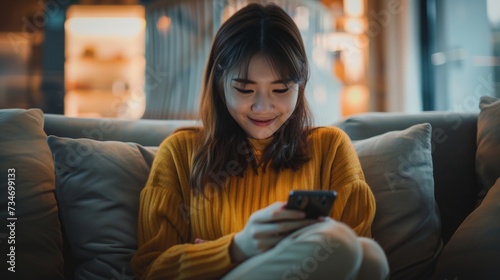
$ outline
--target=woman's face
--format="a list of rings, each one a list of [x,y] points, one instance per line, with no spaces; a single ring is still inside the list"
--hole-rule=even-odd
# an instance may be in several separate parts
[[[285,122],[290,117],[294,110],[297,102],[298,94],[298,84],[287,81],[282,81],[277,77],[268,61],[263,55],[257,54],[250,61],[248,72],[248,80],[243,77],[239,77],[237,73],[228,75],[228,80],[225,84],[225,96],[227,108],[232,116],[249,137],[257,139],[264,139],[273,135]]]

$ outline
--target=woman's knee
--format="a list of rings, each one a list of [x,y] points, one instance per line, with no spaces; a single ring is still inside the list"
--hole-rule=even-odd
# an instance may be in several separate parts
[[[358,238],[363,252],[362,255],[362,261],[360,269],[358,275],[358,279],[388,279],[390,271],[387,259],[385,253],[378,243],[371,239],[367,238]]]
[[[320,261],[332,260],[332,262],[339,264],[345,269],[345,275],[356,272],[361,265],[363,252],[359,239],[352,229],[345,224],[333,221],[325,221],[310,231],[304,238],[304,240],[314,240],[317,245],[314,250],[314,258]]]

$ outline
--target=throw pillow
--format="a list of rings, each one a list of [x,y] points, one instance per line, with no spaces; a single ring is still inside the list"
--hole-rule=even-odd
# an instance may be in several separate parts
[[[146,148],[137,144],[111,141],[103,142],[87,139],[74,139],[49,136],[47,140],[54,157],[56,176],[56,194],[59,206],[62,226],[69,241],[72,253],[76,261],[75,279],[129,279],[133,274],[129,262],[137,247],[137,241],[136,234],[140,192],[146,182],[157,148]]]
[[[0,203],[0,220],[2,224],[0,231],[0,279],[63,279],[62,235],[58,215],[58,210],[55,195],[55,182],[52,156],[46,142],[46,135],[43,129],[43,112],[38,109],[1,109],[0,114],[0,182],[1,186]]]
[[[372,236],[382,247],[387,255],[391,271],[390,279],[426,279],[431,275],[435,265],[436,259],[442,247],[439,213],[434,196],[433,166],[431,152],[431,125],[427,123],[415,125],[401,131],[394,131],[363,140],[354,141],[354,146],[359,157],[367,183],[371,188],[374,194],[377,206],[372,228]]]
[[[481,110],[478,117],[478,121],[476,163],[476,169],[482,188],[479,197],[481,199],[485,196],[489,189],[500,175],[500,99],[487,96],[483,96],[480,100],[480,108]]]
[[[500,256],[500,177],[491,188],[478,208],[475,209],[464,221],[460,226],[444,248],[439,260],[434,279],[500,279],[500,268],[499,264]]]

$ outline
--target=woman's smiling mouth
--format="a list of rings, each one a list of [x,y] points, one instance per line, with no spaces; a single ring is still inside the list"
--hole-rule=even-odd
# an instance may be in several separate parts
[[[259,120],[248,117],[248,118],[254,125],[259,126],[267,126],[273,123],[277,118],[278,117],[275,117],[271,119],[265,119]]]

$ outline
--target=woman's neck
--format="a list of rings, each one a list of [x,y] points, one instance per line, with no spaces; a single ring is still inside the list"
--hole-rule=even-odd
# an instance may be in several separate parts
[[[256,152],[262,152],[268,144],[272,141],[273,137],[272,135],[271,137],[270,137],[263,139],[250,138],[250,136],[248,139],[253,148]]]

